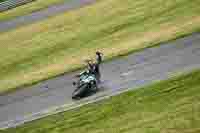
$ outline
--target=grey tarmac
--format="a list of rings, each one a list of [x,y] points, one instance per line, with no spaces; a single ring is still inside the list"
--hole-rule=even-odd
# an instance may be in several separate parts
[[[5,0],[7,1],[0,2],[0,12],[6,11],[11,9],[14,8],[15,8],[22,5],[35,1],[33,0]]]
[[[48,115],[53,110],[54,113],[66,110],[70,108],[77,107],[84,104],[89,102],[93,102],[99,99],[103,99],[106,96],[114,95],[121,92],[125,91],[130,88],[135,89],[150,84],[155,81],[159,80],[163,80],[168,78],[178,73],[187,72],[200,68],[200,33],[194,33],[194,34],[154,47],[145,49],[139,52],[133,53],[129,55],[107,62],[103,63],[101,66],[102,77],[102,81],[99,92],[87,98],[83,99],[79,101],[73,101],[71,98],[72,93],[75,88],[72,86],[72,82],[75,78],[74,76],[80,71],[65,74],[34,85],[27,88],[23,88],[17,92],[2,96],[0,96],[0,128],[4,128],[11,127],[22,124],[26,121],[30,121]]]

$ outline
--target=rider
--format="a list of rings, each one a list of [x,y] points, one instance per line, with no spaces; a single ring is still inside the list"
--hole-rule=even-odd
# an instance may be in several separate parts
[[[100,73],[99,64],[98,63],[94,63],[93,66],[93,70],[95,75],[96,75],[98,82],[100,82],[100,77],[101,77]]]
[[[89,73],[95,74],[97,77],[98,82],[100,82],[100,76],[101,78],[99,66],[102,61],[102,56],[103,54],[101,52],[97,51],[96,54],[96,62],[94,63],[93,64],[92,60],[87,60],[87,65]]]
[[[94,73],[94,64],[90,59],[87,63],[87,65],[89,73]]]
[[[101,52],[97,51],[96,54],[96,63],[93,64],[93,69],[97,77],[98,82],[100,82],[100,78],[101,76],[99,66],[102,61],[102,56],[103,54]]]
[[[98,64],[100,64],[102,62],[102,58],[103,54],[101,52],[97,51],[96,54],[96,59]]]

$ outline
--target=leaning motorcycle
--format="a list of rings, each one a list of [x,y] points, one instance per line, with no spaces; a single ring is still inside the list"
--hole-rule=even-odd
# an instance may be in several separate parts
[[[85,96],[86,96],[92,92],[93,92],[97,91],[98,87],[98,83],[97,85],[98,81],[96,75],[88,72],[89,71],[85,71],[83,72],[78,75],[77,74],[78,79],[75,83],[74,81],[73,84],[76,88],[74,92],[72,94],[72,99],[79,99]]]

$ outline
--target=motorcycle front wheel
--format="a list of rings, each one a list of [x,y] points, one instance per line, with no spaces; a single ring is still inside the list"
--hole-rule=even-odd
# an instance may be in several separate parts
[[[72,93],[72,99],[79,99],[84,96],[87,90],[87,85],[88,84],[84,85],[77,89]]]

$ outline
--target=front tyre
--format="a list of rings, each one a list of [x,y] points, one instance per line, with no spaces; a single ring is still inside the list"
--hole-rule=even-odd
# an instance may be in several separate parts
[[[98,90],[98,86],[96,81],[93,81],[92,80],[91,85],[92,90],[96,92]]]
[[[72,93],[72,99],[79,99],[84,96],[87,90],[87,84],[84,85],[77,89]]]

